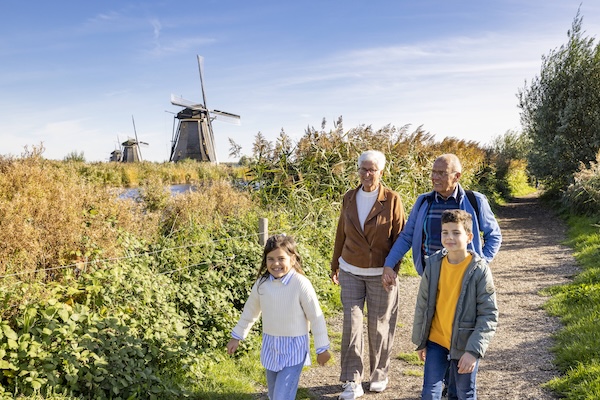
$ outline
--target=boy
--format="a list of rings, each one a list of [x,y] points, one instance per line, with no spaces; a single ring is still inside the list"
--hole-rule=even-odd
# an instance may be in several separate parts
[[[479,359],[483,357],[488,345],[496,330],[498,314],[495,290],[491,271],[486,262],[476,254],[468,251],[467,246],[473,238],[472,227],[472,216],[463,210],[455,209],[443,211],[441,219],[442,227],[441,236],[443,248],[428,258],[419,288],[413,326],[412,341],[418,346],[417,351],[421,360],[425,361],[422,399],[440,399],[442,394],[442,384],[446,370],[449,368],[448,399],[476,399],[476,374],[478,369]]]

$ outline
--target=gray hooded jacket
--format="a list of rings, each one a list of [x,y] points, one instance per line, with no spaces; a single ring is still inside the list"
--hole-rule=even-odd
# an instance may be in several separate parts
[[[491,271],[486,261],[473,252],[473,257],[464,274],[461,290],[456,307],[451,340],[450,357],[457,360],[467,351],[477,358],[482,358],[497,327],[498,312],[495,289]],[[418,350],[426,347],[432,322],[436,307],[436,300],[442,259],[446,254],[446,250],[442,249],[426,259],[426,266],[420,284],[417,298],[412,335],[412,340]]]

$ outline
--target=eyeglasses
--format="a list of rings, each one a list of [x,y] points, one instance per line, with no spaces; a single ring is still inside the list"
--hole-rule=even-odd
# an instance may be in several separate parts
[[[446,178],[451,174],[455,173],[456,172],[452,172],[442,171],[432,170],[431,172],[431,176],[433,177],[442,178]]]
[[[370,169],[362,168],[362,167],[358,170],[360,174],[365,175],[369,173],[372,175],[379,171],[378,169]]]

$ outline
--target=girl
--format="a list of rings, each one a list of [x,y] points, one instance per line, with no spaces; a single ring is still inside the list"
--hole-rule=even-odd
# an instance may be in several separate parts
[[[258,273],[257,280],[253,286],[238,323],[232,332],[232,338],[227,345],[227,354],[233,354],[238,347],[239,341],[245,339],[253,325],[262,313],[263,338],[261,352],[261,363],[266,369],[269,400],[287,400],[295,398],[303,365],[310,365],[308,330],[313,332],[318,364],[323,365],[330,359],[329,342],[325,321],[313,287],[302,271],[300,258],[293,238],[284,234],[270,236],[264,248],[262,263]]]

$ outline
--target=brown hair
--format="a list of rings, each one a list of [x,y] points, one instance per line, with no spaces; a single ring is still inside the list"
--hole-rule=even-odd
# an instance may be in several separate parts
[[[281,248],[286,251],[292,260],[292,267],[299,273],[303,274],[301,257],[298,252],[296,243],[293,237],[282,234],[277,234],[268,238],[263,251],[263,256],[260,268],[256,279],[262,281],[268,278],[269,274],[267,267],[267,255],[274,250]]]
[[[443,211],[441,218],[441,224],[448,223],[457,223],[462,224],[467,234],[472,233],[472,215],[464,210],[458,209],[454,209],[448,210]]]

